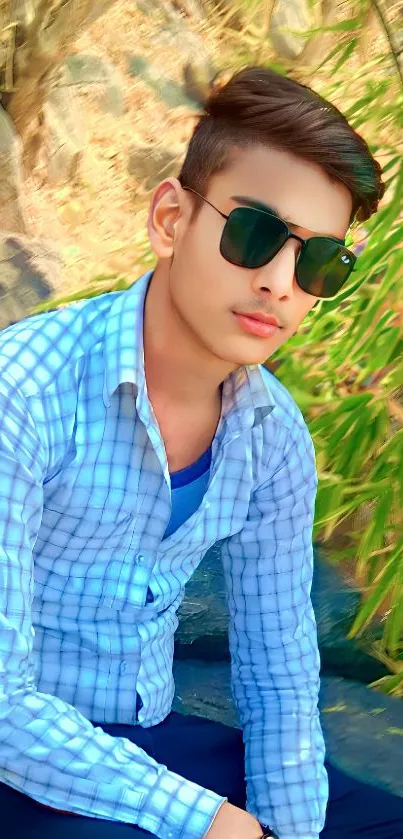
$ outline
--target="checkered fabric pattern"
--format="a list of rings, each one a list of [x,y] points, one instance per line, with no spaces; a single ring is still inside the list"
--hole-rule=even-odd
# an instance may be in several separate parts
[[[285,839],[316,839],[323,825],[328,794],[323,741],[317,709],[320,665],[315,621],[310,598],[313,559],[312,524],[317,481],[312,443],[301,413],[284,387],[262,367],[242,369],[225,380],[221,418],[213,444],[210,482],[199,509],[168,538],[163,538],[171,513],[170,481],[164,446],[146,391],[143,348],[143,309],[150,271],[126,291],[108,294],[14,324],[0,335],[0,780],[44,804],[83,815],[136,824],[163,839],[199,839],[206,833],[224,799],[162,767],[127,739],[108,736],[97,723],[114,722],[153,727],[169,714],[174,693],[172,665],[177,614],[186,583],[209,547],[220,541],[228,595],[233,691],[245,738],[248,809]]]

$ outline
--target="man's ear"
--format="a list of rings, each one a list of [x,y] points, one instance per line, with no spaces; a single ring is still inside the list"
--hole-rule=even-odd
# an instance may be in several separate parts
[[[178,180],[174,178],[170,178],[161,182],[156,189],[152,198],[148,219],[147,227],[151,245],[154,252],[160,259],[169,258],[172,256],[177,226],[183,211],[181,196],[182,189]]]

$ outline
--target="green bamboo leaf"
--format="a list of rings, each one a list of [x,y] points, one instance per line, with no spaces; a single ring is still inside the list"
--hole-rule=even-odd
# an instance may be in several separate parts
[[[396,221],[396,209],[393,201],[392,201],[379,210],[371,220],[369,227],[369,245],[376,232],[379,236],[382,233],[386,233]]]
[[[335,24],[327,26],[315,27],[304,30],[302,34],[301,30],[286,26],[279,28],[279,31],[290,34],[306,38],[310,38],[316,35],[321,35],[327,32],[345,32],[354,31],[360,27],[360,21],[353,17],[352,19],[341,21]]]
[[[391,391],[401,387],[403,379],[403,361],[393,370],[388,374],[388,385]]]
[[[395,560],[393,556],[384,567],[376,580],[372,593],[360,608],[351,628],[347,636],[349,640],[362,633],[369,624],[374,615],[380,608],[384,602],[394,582],[397,572]]]
[[[359,478],[360,474],[363,474],[370,463],[371,457],[370,451],[371,439],[367,429],[365,436],[362,432],[362,428],[357,425],[357,431],[358,445],[353,446],[354,439],[352,442],[350,457],[345,466],[345,472],[346,478],[353,479],[356,477]]]
[[[370,352],[368,356],[366,365],[368,372],[374,372],[386,367],[392,362],[394,358],[400,358],[400,353],[396,351],[402,342],[400,336],[401,332],[400,328],[390,326],[386,331],[385,329],[382,336],[374,336],[374,346],[369,348]]]
[[[393,447],[391,452],[381,450],[391,432],[391,424],[388,412],[384,406],[382,409],[374,418],[372,424],[373,428],[373,432],[369,455],[373,463],[371,473],[371,479],[380,483],[386,474],[390,473],[391,466],[390,462],[393,457]]]
[[[362,393],[353,394],[346,397],[341,398],[340,404],[336,410],[331,413],[333,413],[333,417],[338,414],[343,414],[347,412],[355,410],[358,408],[362,409],[366,405],[373,401],[373,394],[369,392],[360,392]]]
[[[391,469],[393,464],[400,464],[403,449],[402,444],[402,428],[396,428],[394,417],[388,413],[387,420],[385,420],[382,429],[382,436],[380,433],[378,438],[380,444],[376,459],[373,464],[372,470],[374,476],[374,480],[378,480],[380,472],[379,465],[383,463],[388,463]]]
[[[403,509],[403,458],[400,453],[400,458],[397,462],[396,467],[396,474],[397,496],[397,500],[401,510]]]
[[[358,545],[356,557],[356,572],[359,579],[361,579],[365,576],[367,583],[370,582],[371,568],[371,562],[370,558],[374,551],[381,550],[384,546],[383,541],[380,542],[379,535],[375,529],[374,521],[372,519],[371,523],[366,528]]]
[[[401,156],[399,155],[394,155],[387,163],[382,166],[382,170],[384,175],[388,171],[395,166],[401,163]]]
[[[375,451],[374,458],[375,461],[371,470],[371,478],[373,478],[380,484],[387,478],[389,484],[394,483],[396,492],[396,483],[398,480],[398,463],[391,458],[383,457],[383,453],[379,453],[379,449]]]
[[[98,283],[99,282],[110,282],[115,280],[119,276],[115,273],[111,273],[113,274],[102,274],[96,275],[92,278],[92,282]]]
[[[351,19],[342,21],[337,23],[330,26],[321,27],[315,31],[316,33],[327,32],[340,32],[353,31],[360,28],[361,24],[360,18],[353,18]]]
[[[385,255],[392,255],[392,249],[397,245],[402,246],[403,238],[403,229],[398,229],[393,232],[388,236],[386,238],[382,246],[378,244],[377,249],[377,255],[378,253],[381,260]],[[401,253],[400,255],[400,261],[402,258]]]
[[[365,464],[367,460],[367,444],[366,423],[361,424],[359,419],[357,418],[354,424],[352,431],[346,439],[340,451],[340,455],[336,462],[336,468],[348,479],[354,478],[358,474],[365,468]]]
[[[131,284],[127,277],[120,277],[114,285],[114,291],[119,291],[126,290],[129,286]]]
[[[377,535],[379,533],[380,541],[376,543],[377,545],[376,549],[382,547],[385,531],[386,532],[391,510],[393,503],[393,486],[390,486],[388,490],[381,496],[376,509],[374,517],[374,528]]]
[[[326,444],[328,447],[331,433],[336,435],[336,440],[339,439],[339,430],[342,423],[345,423],[347,430],[350,426],[351,422],[351,417],[346,415],[342,408],[342,402],[339,397],[336,399],[331,399],[330,403],[319,416],[312,420],[312,428],[316,431],[321,431],[326,438]],[[331,441],[333,443],[333,437]]]
[[[343,51],[345,47],[343,42],[336,45],[330,52],[326,57],[315,69],[315,74],[320,70],[334,58],[342,51]],[[333,73],[333,67],[332,70]],[[358,39],[353,39],[356,40]]]
[[[358,38],[354,36],[344,49],[341,55],[335,65],[332,69],[332,73],[336,74],[339,70],[348,60],[356,48],[358,43]]]
[[[360,111],[366,109],[373,101],[373,95],[371,91],[368,91],[365,95],[355,101],[351,107],[343,111],[347,119],[353,121],[355,120]]]
[[[348,501],[350,502],[341,503],[336,510],[333,506],[324,513],[317,517],[317,525],[322,527],[332,522],[339,524],[341,522],[359,506],[356,500]]]
[[[385,438],[385,407],[382,405],[381,411],[377,410],[372,416],[369,426],[368,457],[369,460],[373,461],[374,456],[376,456]],[[378,484],[382,478],[378,474]],[[386,419],[389,419],[387,415]]]
[[[330,486],[324,486],[320,481],[315,505],[315,518],[318,523],[325,518],[330,512],[342,506],[341,502],[343,491],[343,487],[341,482],[337,484],[332,483]]]
[[[359,342],[360,349],[366,339],[368,331],[372,330],[374,318],[377,316],[380,302],[386,297],[388,281],[386,274],[384,279],[374,291],[371,302],[366,311],[362,316],[360,321],[357,320],[355,329],[350,331],[350,340],[347,344],[346,353],[354,353],[354,358],[357,358],[357,343]]]
[[[389,654],[393,657],[397,653],[401,644],[401,640],[403,623],[403,541],[402,543],[402,557],[393,593],[391,610],[386,622],[384,635],[386,648]]]
[[[361,575],[368,561],[368,557],[375,551],[381,550],[384,546],[386,530],[391,508],[393,503],[393,492],[389,487],[382,496],[378,497],[376,506],[371,523],[366,529],[358,546],[357,553],[358,560],[357,563],[357,572]]]
[[[388,361],[388,365],[390,365],[394,362],[399,362],[403,357],[403,336],[402,339],[399,335],[399,339],[396,343],[391,351],[391,354]],[[403,366],[401,363],[396,371],[399,372],[400,367],[400,381],[403,381]],[[401,335],[401,329],[400,332]]]
[[[352,494],[357,495],[358,493],[361,500],[360,503],[368,499],[374,499],[382,492],[382,480],[368,481],[363,482],[360,478],[355,482],[351,481],[349,485],[345,486],[344,491],[345,495]],[[384,481],[384,485],[388,485],[389,481]]]
[[[354,421],[349,414],[342,422],[335,427],[334,431],[329,434],[327,442],[330,451],[333,452],[333,457],[336,461],[338,458],[338,446],[343,440],[343,442],[351,436],[354,425]]]
[[[99,288],[89,287],[65,296],[53,298],[45,303],[35,307],[32,311],[32,314],[38,314],[49,310],[58,308],[60,306],[68,305],[69,303],[78,302],[82,300],[97,296],[103,293]]]
[[[365,341],[357,341],[356,350],[352,353],[351,358],[352,363],[360,358],[364,357],[368,350],[372,350],[375,345],[376,348],[378,342],[385,327],[388,327],[396,318],[396,312],[392,311],[393,312],[388,311],[383,314],[375,324],[373,323],[370,324],[372,328],[367,330],[370,332]],[[386,366],[385,356],[378,368]],[[375,318],[378,312],[373,312]],[[399,337],[399,329],[397,332],[397,337]]]
[[[369,687],[376,689],[385,694],[394,694],[396,693],[400,695],[400,692],[403,687],[403,672],[398,674],[382,677],[382,678],[371,683]]]

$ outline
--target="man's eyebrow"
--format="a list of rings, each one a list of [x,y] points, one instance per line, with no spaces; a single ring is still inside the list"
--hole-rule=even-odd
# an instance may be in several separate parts
[[[231,199],[239,204],[267,212],[271,213],[280,219],[290,224],[295,227],[301,227],[297,223],[293,222],[290,217],[282,215],[275,207],[268,205],[261,201],[245,196],[234,195],[236,196],[231,196]],[[341,244],[345,244],[345,237],[338,237],[333,234],[327,234],[332,238],[338,239]],[[326,234],[321,234],[310,231],[315,236],[321,236],[326,237]]]
[[[292,220],[287,216],[282,215],[275,207],[266,204],[256,199],[251,198],[246,196],[237,196],[231,196],[231,200],[235,201],[240,204],[261,210],[266,212],[270,212],[279,218],[284,220],[291,224],[293,224]]]

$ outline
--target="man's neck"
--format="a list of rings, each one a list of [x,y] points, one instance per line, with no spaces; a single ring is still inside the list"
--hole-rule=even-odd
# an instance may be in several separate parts
[[[173,307],[170,300],[167,283],[158,271],[166,266],[158,266],[150,283],[145,302],[144,319],[144,351],[147,386],[150,393],[156,392],[170,403],[179,405],[216,404],[222,382],[236,367],[212,354],[198,341],[197,337],[183,321]]]

